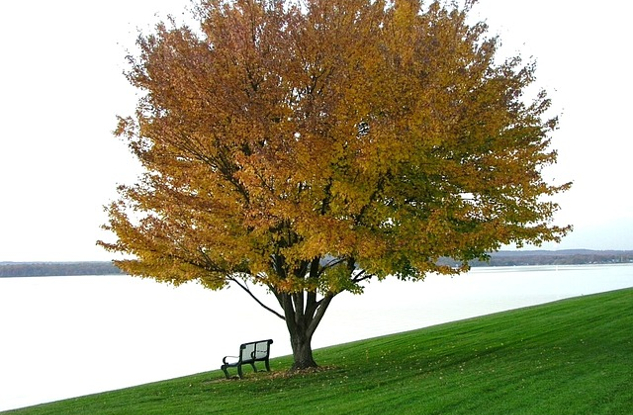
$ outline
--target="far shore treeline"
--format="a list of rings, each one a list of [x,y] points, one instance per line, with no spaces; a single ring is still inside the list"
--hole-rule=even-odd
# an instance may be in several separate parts
[[[490,258],[486,261],[469,261],[470,267],[500,266],[520,266],[543,265],[572,265],[633,263],[633,251],[627,250],[602,250],[573,249],[569,250],[558,250],[554,251],[546,250],[514,251],[500,251],[489,254]],[[450,265],[454,264],[452,260],[444,258],[439,261]]]
[[[0,262],[0,277],[21,277],[44,276],[72,276],[95,275],[100,275],[123,274],[112,262],[106,261],[100,262]]]
[[[503,251],[491,253],[488,261],[471,261],[469,265],[473,267],[492,266],[519,266],[542,265],[567,265],[602,264],[633,263],[633,251],[603,250],[590,250],[579,249],[575,250],[565,250],[553,251],[543,250],[521,251]],[[110,275],[123,273],[111,262],[105,261],[98,262],[0,262],[0,278],[9,277],[56,276]],[[453,261],[447,258],[440,259],[441,263],[451,265]]]

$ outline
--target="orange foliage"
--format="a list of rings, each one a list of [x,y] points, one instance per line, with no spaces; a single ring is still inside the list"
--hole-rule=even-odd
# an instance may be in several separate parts
[[[569,187],[545,184],[540,171],[556,160],[556,153],[549,149],[549,136],[557,121],[545,117],[550,102],[544,92],[528,102],[523,92],[534,80],[535,65],[523,65],[519,57],[496,63],[497,38],[486,38],[486,24],[467,25],[468,6],[460,10],[433,3],[423,9],[419,1],[307,0],[300,3],[268,0],[205,1],[198,10],[199,31],[171,23],[158,25],[154,33],[138,38],[139,55],[130,59],[129,81],[143,93],[134,117],[120,119],[117,135],[124,137],[147,171],[137,184],[120,188],[120,200],[108,206],[109,228],[119,237],[115,243],[99,242],[108,250],[129,254],[133,259],[117,262],[125,272],[175,283],[197,280],[216,290],[233,281],[246,289],[245,281],[267,286],[279,301],[293,340],[302,332],[310,338],[332,297],[343,291],[362,292],[362,281],[374,277],[423,278],[427,272],[454,273],[466,269],[466,263],[506,244],[559,240],[570,228],[551,225],[557,205],[548,198]],[[445,255],[465,263],[461,269],[439,266],[437,260]],[[305,321],[291,327],[289,319]]]

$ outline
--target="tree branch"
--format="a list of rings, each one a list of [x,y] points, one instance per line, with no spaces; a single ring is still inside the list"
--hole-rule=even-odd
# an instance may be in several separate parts
[[[243,284],[235,278],[231,277],[227,278],[236,284],[241,288],[254,300],[262,307],[276,316],[285,321],[285,317],[276,311],[271,308],[267,306],[253,294],[251,290],[244,284]]]
[[[355,276],[351,279],[352,282],[357,283],[367,280],[368,280],[375,276],[372,274],[367,273],[365,270],[363,270],[360,272]]]
[[[329,305],[336,294],[332,293],[329,293],[319,301],[316,311],[307,329],[307,331],[310,336],[314,333],[321,321]]]

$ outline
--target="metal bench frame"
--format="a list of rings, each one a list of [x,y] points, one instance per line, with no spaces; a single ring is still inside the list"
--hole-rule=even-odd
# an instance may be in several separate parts
[[[239,356],[224,356],[221,368],[228,380],[230,377],[227,369],[231,367],[237,367],[238,376],[242,380],[243,374],[242,365],[250,364],[255,372],[258,372],[254,362],[264,362],[267,371],[270,371],[269,359],[270,353],[270,346],[273,342],[272,338],[267,340],[263,340],[241,344],[240,349]],[[237,362],[230,363],[228,362],[227,358],[237,358]]]

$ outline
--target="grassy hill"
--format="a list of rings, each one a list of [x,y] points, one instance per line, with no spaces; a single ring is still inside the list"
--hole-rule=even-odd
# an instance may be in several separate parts
[[[289,375],[284,371],[291,364],[288,356],[272,361],[273,373],[254,373],[248,371],[246,380],[224,380],[221,371],[208,373],[8,412],[7,414],[256,414],[520,414],[592,414],[630,414],[633,405],[633,289],[573,299],[322,349],[315,352],[315,358],[325,369],[316,372]]]

